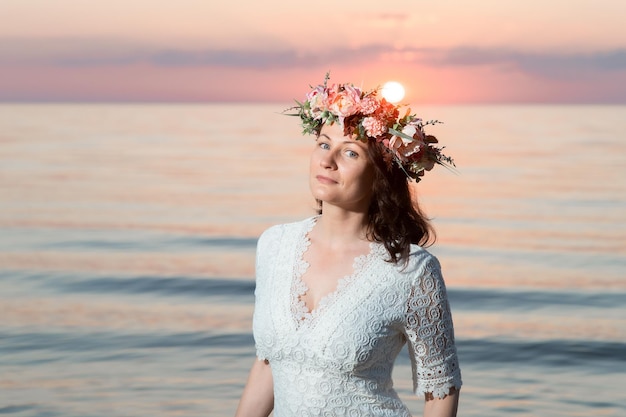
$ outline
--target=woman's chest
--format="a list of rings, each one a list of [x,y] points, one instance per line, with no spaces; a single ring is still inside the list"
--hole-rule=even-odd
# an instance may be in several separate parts
[[[407,307],[407,295],[411,289],[402,281],[397,279],[390,268],[378,267],[372,262],[367,268],[362,269],[347,283],[339,283],[340,287],[334,295],[319,305],[317,309],[311,312],[306,312],[306,306],[298,302],[299,290],[288,267],[282,273],[279,268],[275,271],[272,297],[267,299],[265,307],[270,326],[265,330],[270,334],[267,339],[273,341],[272,349],[278,357],[285,358],[295,355],[301,358],[307,357],[319,362],[338,367],[354,368],[364,366],[374,360],[380,361],[380,355],[395,357],[404,342],[403,332]]]

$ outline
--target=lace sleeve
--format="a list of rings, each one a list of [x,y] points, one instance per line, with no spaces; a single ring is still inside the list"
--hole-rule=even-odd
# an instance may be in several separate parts
[[[462,383],[455,345],[453,324],[444,281],[441,274],[440,264],[435,257],[430,257],[426,262],[414,281],[408,301],[405,329],[413,374],[413,389],[416,394],[423,394],[430,393],[438,398],[442,398],[449,393],[450,388],[454,387],[459,389]]]
[[[270,354],[270,351],[273,345],[270,328],[271,320],[270,307],[272,300],[272,285],[271,280],[273,273],[273,267],[277,261],[279,246],[282,233],[282,227],[278,226],[273,226],[265,231],[260,237],[257,244],[255,268],[256,278],[254,296],[255,294],[255,306],[253,316],[253,334],[255,341],[256,354],[259,360],[266,360]]]

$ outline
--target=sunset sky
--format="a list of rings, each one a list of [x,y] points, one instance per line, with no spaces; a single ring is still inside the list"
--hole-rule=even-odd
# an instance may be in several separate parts
[[[626,0],[463,0],[313,1],[253,0],[231,1],[197,0],[0,0],[0,101],[60,101],[203,102],[288,101],[302,96],[310,84],[318,84],[330,69],[332,82],[350,82],[368,89],[395,79],[406,86],[408,102],[447,103],[626,103]]]

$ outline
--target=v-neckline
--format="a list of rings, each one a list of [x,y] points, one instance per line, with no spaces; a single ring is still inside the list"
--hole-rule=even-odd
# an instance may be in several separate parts
[[[291,312],[297,329],[315,323],[323,313],[340,299],[342,295],[351,285],[362,272],[374,256],[376,246],[375,242],[369,242],[369,251],[354,258],[352,265],[352,272],[338,280],[336,288],[320,298],[315,308],[310,309],[302,297],[309,289],[302,279],[309,267],[309,263],[304,260],[304,256],[308,249],[311,243],[309,235],[316,223],[319,216],[315,216],[308,220],[302,230],[295,249],[295,262],[293,270],[293,277],[291,285],[290,294]]]

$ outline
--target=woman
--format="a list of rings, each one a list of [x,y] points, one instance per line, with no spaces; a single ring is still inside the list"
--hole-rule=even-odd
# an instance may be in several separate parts
[[[315,87],[295,109],[302,122],[305,133],[314,134],[317,140],[310,161],[310,189],[319,205],[318,216],[296,223],[275,226],[262,233],[257,250],[257,285],[255,293],[254,333],[258,360],[253,364],[236,416],[268,416],[273,409],[276,417],[311,416],[411,416],[392,388],[391,374],[394,361],[404,343],[408,344],[413,371],[414,390],[425,397],[424,416],[456,416],[461,381],[447,296],[438,261],[421,247],[433,239],[431,227],[412,199],[408,182],[413,179],[417,180],[436,164],[454,164],[434,145],[436,138],[424,134],[422,121],[409,114],[399,117],[399,108],[377,97],[377,90],[365,93],[350,84],[327,85],[328,75],[323,85]]]

